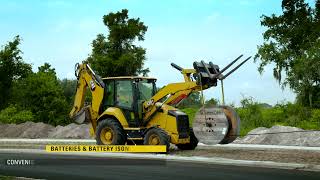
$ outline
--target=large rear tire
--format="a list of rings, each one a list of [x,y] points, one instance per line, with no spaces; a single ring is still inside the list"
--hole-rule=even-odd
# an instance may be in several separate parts
[[[190,139],[190,143],[184,144],[177,144],[176,146],[181,150],[193,150],[197,147],[198,143],[199,142],[194,133],[192,128],[190,128],[190,135],[189,133]]]
[[[168,134],[163,129],[159,128],[152,128],[146,132],[144,139],[144,145],[165,145],[167,153],[169,152],[170,141],[169,138]]]
[[[97,127],[96,134],[96,141],[98,145],[124,145],[126,142],[127,137],[126,134],[121,125],[117,120],[111,118],[107,118],[99,122]]]

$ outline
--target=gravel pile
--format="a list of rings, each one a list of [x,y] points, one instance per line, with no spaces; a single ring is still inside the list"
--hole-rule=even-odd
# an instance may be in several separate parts
[[[270,128],[260,127],[255,129],[249,132],[247,136],[240,138],[236,139],[233,143],[240,144],[259,144],[272,145],[307,146],[315,146],[319,147],[320,145],[320,131],[312,131],[304,130],[299,128],[287,126],[274,126]]]
[[[90,128],[88,124],[83,124],[79,125],[73,123],[66,126],[58,126],[53,129],[54,130],[50,132],[48,138],[57,139],[65,139],[63,138],[70,139],[91,139],[89,132],[89,128]]]
[[[0,124],[0,138],[29,138],[33,139],[40,138],[65,139],[91,139],[90,135],[89,134],[89,126],[88,124],[84,124],[78,125],[73,123],[66,126],[59,126],[55,127],[51,125],[40,122],[36,123],[32,122],[24,122],[26,123],[16,124]]]

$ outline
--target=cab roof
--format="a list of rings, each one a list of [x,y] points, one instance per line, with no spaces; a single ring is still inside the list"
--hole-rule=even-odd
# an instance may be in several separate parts
[[[104,80],[108,80],[115,79],[119,80],[124,79],[133,79],[131,80],[136,79],[143,79],[152,80],[156,80],[156,78],[148,77],[133,76],[120,76],[118,77],[111,77],[101,78]]]

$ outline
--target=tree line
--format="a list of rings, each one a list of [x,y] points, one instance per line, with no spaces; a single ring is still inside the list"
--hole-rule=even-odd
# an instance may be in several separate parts
[[[265,15],[261,16],[261,25],[267,29],[263,34],[264,43],[258,46],[258,51],[255,57],[256,62],[260,64],[258,69],[261,74],[264,71],[264,67],[269,64],[273,64],[273,75],[282,87],[288,87],[294,91],[297,95],[297,103],[310,108],[320,108],[320,25],[320,0],[316,0],[314,6],[309,4],[303,0],[282,0],[282,14],[278,15],[273,14],[269,16]]]
[[[27,121],[43,122],[55,125],[62,124],[67,124],[71,122],[68,116],[68,114],[73,104],[77,80],[59,79],[54,68],[49,63],[45,63],[35,72],[32,71],[32,65],[25,62],[22,56],[22,52],[19,48],[21,41],[21,36],[16,36],[13,40],[2,46],[0,50],[0,122],[7,123],[19,123]],[[103,23],[108,27],[108,36],[99,33],[92,43],[92,52],[84,62],[89,63],[98,74],[103,77],[139,75],[146,76],[149,71],[149,68],[144,68],[145,56],[146,50],[139,46],[135,45],[135,41],[143,41],[147,26],[137,18],[129,18],[128,14],[128,10],[124,9],[120,11],[103,16]]]
[[[17,123],[28,121],[43,122],[55,125],[60,124],[66,124],[70,122],[66,115],[72,103],[72,94],[74,94],[75,82],[66,79],[62,80],[58,79],[54,68],[52,68],[50,64],[46,63],[39,67],[36,73],[32,71],[32,65],[25,62],[21,55],[22,53],[19,47],[21,40],[20,36],[16,36],[13,40],[4,45],[0,52],[0,110],[1,108],[0,117],[0,122]]]

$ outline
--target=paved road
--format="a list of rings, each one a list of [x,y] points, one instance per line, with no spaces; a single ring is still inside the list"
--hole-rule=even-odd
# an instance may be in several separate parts
[[[182,179],[247,179],[282,179],[288,179],[292,180],[297,179],[320,179],[320,172],[313,172],[294,170],[287,170],[233,166],[214,165],[214,164],[169,161],[158,159],[130,159],[106,157],[87,157],[76,155],[37,154],[27,153],[20,153],[14,152],[8,153],[0,152],[0,175],[11,176],[15,176],[46,179],[110,179],[114,180],[121,179],[150,179],[154,180],[169,179],[175,180]],[[23,159],[32,160],[33,165],[15,166],[11,166],[7,165],[7,159]]]

